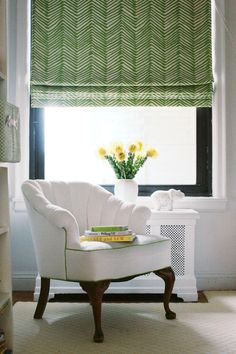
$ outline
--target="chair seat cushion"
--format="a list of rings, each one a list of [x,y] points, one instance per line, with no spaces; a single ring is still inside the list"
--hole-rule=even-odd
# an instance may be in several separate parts
[[[122,278],[145,273],[171,266],[170,254],[171,242],[169,238],[158,236],[153,236],[137,235],[136,239],[132,242],[116,243],[110,243],[90,241],[85,241],[81,243],[80,249],[66,249],[66,259],[67,267],[66,272],[67,280],[94,281],[109,279],[120,279]]]

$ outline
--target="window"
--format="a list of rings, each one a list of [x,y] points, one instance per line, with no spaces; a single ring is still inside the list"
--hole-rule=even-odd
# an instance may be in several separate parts
[[[186,195],[203,196],[212,195],[211,161],[211,109],[198,107],[211,107],[212,103],[211,4],[209,0],[182,2],[155,0],[134,4],[132,0],[127,1],[125,9],[120,2],[114,7],[112,2],[97,3],[90,0],[84,3],[74,2],[74,12],[75,16],[71,16],[71,8],[66,6],[63,0],[57,2],[57,6],[45,6],[44,2],[32,0],[32,23],[31,90],[32,109],[31,124],[31,177],[42,177],[62,179],[85,179],[105,185],[111,190],[113,177],[111,168],[95,158],[95,151],[99,145],[108,144],[115,139],[126,143],[138,138],[159,149],[160,157],[154,162],[148,161],[137,176],[140,195],[149,195],[155,189],[181,188]],[[80,107],[80,109],[56,108],[57,106]],[[77,115],[77,121],[73,120],[73,114]],[[81,108],[86,106],[99,108]]]
[[[213,198],[189,198],[184,200],[184,207],[207,210],[222,209],[226,206],[226,150],[225,146],[226,142],[225,138],[226,134],[225,99],[225,36],[226,34],[224,21],[225,15],[225,1],[220,0],[216,0],[212,2],[213,4],[213,19],[212,24],[214,37],[213,40],[214,72],[215,82],[214,103],[212,109],[212,138],[213,142],[212,181],[212,190]],[[29,137],[28,111],[29,105],[28,87],[29,83],[25,78],[29,76],[29,69],[28,62],[24,53],[27,53],[28,60],[30,49],[30,42],[27,33],[30,28],[31,19],[27,1],[21,3],[21,10],[17,14],[17,23],[20,24],[16,32],[17,39],[21,45],[16,49],[20,52],[16,55],[24,60],[18,61],[16,76],[14,69],[8,71],[11,78],[9,84],[9,99],[20,107],[21,115],[21,136],[23,144],[21,163],[14,166],[16,173],[16,178],[14,186],[12,189],[12,195],[15,209],[20,211],[24,210],[24,205],[22,201],[21,185],[23,181],[29,177],[28,141]],[[36,161],[42,157],[42,152],[37,149],[37,154],[31,147],[31,176],[39,176],[37,169],[36,165],[40,166],[41,161],[34,165],[32,156]],[[15,58],[14,50],[10,49],[12,54],[10,58]],[[200,193],[193,193],[189,192],[188,195],[200,195]],[[14,89],[20,85],[21,89],[16,91]],[[31,140],[36,139],[31,133]],[[208,120],[206,124],[208,131]],[[37,124],[34,124],[36,130]],[[202,195],[206,195],[205,191]]]
[[[106,161],[99,160],[96,151],[99,146],[108,145],[113,141],[121,141],[128,144],[138,139],[148,142],[158,150],[160,156],[155,160],[149,159],[138,173],[136,179],[140,186],[139,195],[150,195],[155,189],[168,189],[172,187],[180,189],[187,195],[198,196],[208,196],[212,194],[211,181],[211,109],[207,108],[181,107],[103,107],[59,108],[52,107],[48,108],[31,110],[31,141],[30,178],[44,178],[58,180],[84,180],[103,185],[112,192],[115,175]]]

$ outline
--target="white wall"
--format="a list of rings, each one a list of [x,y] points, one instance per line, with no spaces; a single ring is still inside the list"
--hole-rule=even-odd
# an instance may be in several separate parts
[[[208,211],[200,210],[200,218],[197,222],[196,233],[195,266],[198,288],[200,290],[205,289],[236,289],[236,180],[236,158],[235,154],[236,148],[236,0],[226,0],[226,24],[227,28],[226,33],[226,133],[227,165],[227,180],[228,202],[226,208],[218,211],[213,209]],[[12,207],[11,212],[12,227],[11,231],[12,237],[12,260],[13,282],[15,289],[26,290],[33,289],[36,266],[33,248],[28,225],[26,213],[23,211],[14,211]],[[224,22],[224,18],[222,18],[222,25]]]
[[[199,289],[218,288],[229,288],[236,289],[236,188],[236,158],[235,154],[236,146],[236,84],[236,0],[225,0],[225,20],[222,16],[222,22],[226,27],[226,157],[226,174],[227,178],[226,185],[228,201],[226,210],[219,212],[201,212],[199,221],[196,228],[196,259],[195,266]]]

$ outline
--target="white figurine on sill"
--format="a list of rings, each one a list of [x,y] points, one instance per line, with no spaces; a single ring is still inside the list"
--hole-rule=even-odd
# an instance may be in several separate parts
[[[173,210],[173,201],[179,199],[183,198],[186,195],[180,190],[171,189],[167,191],[158,190],[160,191],[155,191],[151,196],[152,202],[153,200],[154,209],[159,210],[165,210],[169,211]]]

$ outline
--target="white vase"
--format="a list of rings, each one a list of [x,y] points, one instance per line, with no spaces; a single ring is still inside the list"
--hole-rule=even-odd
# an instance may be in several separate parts
[[[122,200],[126,202],[135,203],[137,199],[138,193],[138,186],[137,182],[133,179],[117,179],[114,188],[114,192],[115,196]]]

